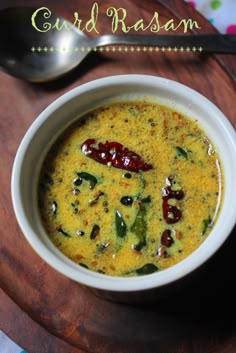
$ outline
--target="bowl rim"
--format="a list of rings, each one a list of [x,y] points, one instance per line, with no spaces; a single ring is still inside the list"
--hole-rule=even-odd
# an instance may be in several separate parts
[[[214,112],[217,118],[223,125],[225,130],[229,137],[232,148],[236,151],[236,136],[234,128],[224,114],[207,98],[195,90],[179,82],[161,77],[149,75],[137,74],[128,74],[124,75],[115,75],[101,78],[90,81],[74,88],[65,93],[52,102],[47,108],[42,111],[36,119],[30,126],[23,138],[17,151],[13,165],[11,180],[11,195],[14,212],[19,225],[25,237],[31,246],[39,256],[53,268],[67,277],[80,283],[94,288],[111,291],[125,292],[130,291],[140,291],[160,287],[174,282],[188,275],[202,265],[217,251],[227,238],[235,225],[236,219],[236,210],[230,214],[230,221],[224,224],[225,228],[224,234],[220,237],[215,238],[214,243],[208,246],[210,237],[204,240],[201,246],[190,255],[180,262],[170,268],[147,275],[134,277],[120,277],[101,274],[84,268],[76,264],[67,258],[58,250],[52,252],[39,238],[32,228],[26,214],[22,203],[21,192],[21,185],[20,181],[21,177],[23,162],[31,141],[37,134],[39,128],[56,111],[66,103],[74,98],[79,96],[83,93],[87,93],[96,87],[102,89],[107,86],[126,84],[154,85],[163,88],[181,92],[188,97],[192,96],[203,105],[210,107],[212,112]],[[214,233],[214,226],[211,233]],[[234,194],[236,195],[236,186]]]

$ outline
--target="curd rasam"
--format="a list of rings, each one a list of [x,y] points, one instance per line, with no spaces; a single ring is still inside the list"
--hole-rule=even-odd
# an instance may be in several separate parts
[[[131,103],[115,103],[98,109],[81,118],[64,132],[49,151],[41,171],[39,183],[39,207],[43,224],[51,240],[60,251],[73,261],[91,270],[115,276],[133,276],[146,274],[165,269],[181,261],[193,252],[206,239],[218,216],[222,200],[224,180],[218,153],[199,123],[167,107],[152,103],[135,102]]]

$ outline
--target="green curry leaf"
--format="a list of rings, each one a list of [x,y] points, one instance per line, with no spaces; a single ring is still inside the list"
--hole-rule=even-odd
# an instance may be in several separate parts
[[[130,230],[136,235],[139,241],[138,246],[139,249],[146,245],[146,236],[147,228],[146,217],[146,213],[147,213],[145,204],[142,202],[141,201],[139,208],[136,218]]]
[[[119,238],[124,238],[126,236],[127,232],[127,226],[122,215],[119,210],[116,210],[115,215],[115,221],[116,229],[116,233]]]
[[[151,263],[148,263],[146,264],[140,268],[135,271],[138,275],[145,275],[153,273],[157,271],[158,271],[158,267],[155,265]]]
[[[85,172],[78,172],[77,174],[79,177],[81,179],[89,182],[90,189],[93,189],[96,185],[98,181],[96,177],[89,173]]]

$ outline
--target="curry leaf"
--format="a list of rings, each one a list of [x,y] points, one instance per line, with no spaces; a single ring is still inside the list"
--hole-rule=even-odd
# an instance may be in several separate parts
[[[146,234],[147,230],[146,217],[146,208],[145,204],[141,202],[139,208],[136,218],[132,226],[131,225],[131,230],[137,237],[139,241],[138,245],[135,247],[139,250],[144,246],[146,245]]]
[[[77,174],[81,179],[89,182],[90,189],[92,189],[96,186],[97,182],[97,178],[91,174],[86,172],[78,172]]]
[[[153,273],[157,271],[158,271],[158,267],[155,265],[151,263],[148,263],[146,264],[140,268],[135,271],[138,275],[145,275]]]
[[[123,238],[126,236],[127,230],[127,226],[122,215],[121,214],[119,210],[116,210],[115,215],[116,232],[118,237]]]

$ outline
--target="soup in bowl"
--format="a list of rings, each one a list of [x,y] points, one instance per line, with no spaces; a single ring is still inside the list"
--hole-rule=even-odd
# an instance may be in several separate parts
[[[235,223],[235,211],[229,208],[230,200],[236,193],[236,188],[234,184],[236,143],[234,130],[222,112],[203,96],[189,88],[176,82],[161,78],[141,75],[123,75],[100,79],[81,86],[67,93],[54,102],[36,119],[22,141],[15,160],[12,177],[12,198],[17,219],[27,239],[40,256],[58,271],[78,282],[97,289],[119,292],[136,291],[158,288],[177,281],[196,269],[214,254],[227,238]]]
[[[84,267],[97,272],[118,276],[132,276],[154,272],[168,268],[187,257],[204,241],[217,220],[223,198],[224,180],[219,156],[215,148],[204,131],[200,129],[196,120],[191,120],[176,111],[154,103],[147,103],[145,101],[111,104],[90,112],[75,123],[57,140],[50,150],[44,163],[39,180],[39,207],[43,223],[47,233],[57,248],[69,258]]]

